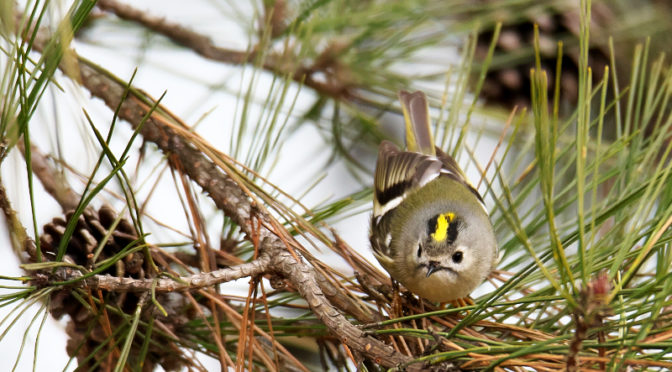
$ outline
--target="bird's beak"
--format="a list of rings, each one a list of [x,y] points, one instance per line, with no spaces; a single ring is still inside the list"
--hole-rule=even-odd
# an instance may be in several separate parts
[[[427,272],[426,276],[427,278],[435,272],[440,270],[441,268],[439,262],[435,261],[430,261],[427,266],[428,271]]]

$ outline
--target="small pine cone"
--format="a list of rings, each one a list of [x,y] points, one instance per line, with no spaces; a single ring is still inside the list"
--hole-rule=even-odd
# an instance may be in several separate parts
[[[98,263],[132,247],[138,240],[138,235],[132,224],[125,219],[119,219],[114,210],[108,206],[102,206],[98,211],[88,208],[77,219],[74,231],[66,246],[63,261],[79,265],[91,270],[95,269]],[[109,328],[113,330],[125,323],[121,316],[113,312],[106,312],[106,322],[101,321],[100,309],[103,304],[97,303],[98,313],[92,312],[89,306],[85,306],[74,296],[72,288],[65,288],[52,292],[49,312],[58,320],[67,313],[70,317],[66,331],[69,337],[66,349],[70,356],[76,356],[81,367],[111,367],[105,353],[91,357],[93,350],[97,350],[101,344],[110,342]],[[44,226],[40,240],[43,261],[55,261],[69,221],[73,218],[74,212],[70,211],[64,217],[56,217]],[[103,274],[143,279],[147,271],[144,254],[140,251],[128,254],[107,269]],[[102,291],[102,298],[94,291],[89,295],[128,314],[135,312],[141,295],[136,293],[112,292]],[[175,351],[164,350],[166,355],[153,350],[144,361],[144,366],[150,366],[150,371],[160,360],[174,358]],[[60,277],[56,278],[50,269],[36,274],[41,285],[48,285],[49,281],[69,279]],[[68,268],[60,272],[76,271],[76,269]],[[92,301],[85,293],[84,301]],[[35,262],[37,257],[30,257]],[[102,326],[109,321],[109,326]]]
[[[131,224],[125,219],[121,219],[116,225],[114,230],[110,232],[117,219],[116,213],[109,206],[103,206],[97,212],[88,208],[78,217],[74,231],[65,249],[63,261],[79,265],[91,270],[95,268],[97,262],[104,260],[117,254],[137,240],[137,233]],[[77,323],[89,323],[89,311],[77,300],[70,295],[71,289],[66,288],[52,293],[50,311],[57,320],[67,313]],[[43,233],[40,237],[41,248],[44,260],[51,261],[55,260],[69,220],[73,218],[74,212],[67,212],[65,218],[57,217],[43,227]],[[143,254],[138,251],[127,255],[115,265],[107,269],[104,274],[137,278],[143,278],[145,261]],[[123,308],[134,308],[137,304],[138,296],[122,293],[111,293],[106,300]],[[105,243],[96,257],[96,250],[105,239]],[[43,275],[49,276],[51,272],[46,270]],[[62,280],[69,278],[58,278]]]

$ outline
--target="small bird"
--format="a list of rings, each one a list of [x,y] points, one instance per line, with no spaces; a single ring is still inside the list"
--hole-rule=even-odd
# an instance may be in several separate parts
[[[374,207],[371,222],[370,240],[374,254],[378,260],[394,279],[416,294],[433,302],[444,303],[463,299],[485,280],[496,264],[498,249],[492,226],[480,194],[468,181],[454,159],[434,145],[430,125],[429,108],[425,94],[419,91],[412,93],[401,91],[399,95],[406,124],[406,152],[389,141],[380,143],[374,179]]]

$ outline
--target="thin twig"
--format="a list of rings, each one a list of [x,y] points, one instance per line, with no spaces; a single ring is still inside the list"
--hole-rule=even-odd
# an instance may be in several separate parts
[[[36,245],[32,238],[27,233],[25,228],[22,224],[17,215],[15,210],[12,207],[4,186],[2,177],[0,175],[0,208],[8,224],[9,235],[12,247],[18,258],[25,262],[28,258],[21,252],[25,252],[31,256],[35,256],[37,249]]]
[[[128,277],[119,277],[107,275],[96,275],[84,280],[85,285],[94,288],[118,292],[140,292],[149,291],[153,289],[157,292],[167,292],[191,290],[207,287],[232,281],[246,277],[260,275],[269,271],[270,258],[266,255],[256,260],[231,267],[208,272],[203,272],[190,276],[174,278],[140,279],[136,279]],[[73,279],[81,275],[74,274],[67,279]]]
[[[154,17],[129,5],[112,0],[98,0],[97,5],[100,9],[113,13],[119,18],[137,23],[151,30],[168,38],[177,44],[188,48],[208,59],[225,63],[238,65],[256,62],[260,52],[255,48],[251,51],[239,51],[216,46],[209,37],[193,31],[176,23],[166,21],[164,18]],[[335,74],[332,67],[334,57],[329,48],[310,66],[303,66],[297,63],[293,57],[287,56],[266,55],[262,66],[265,70],[281,76],[287,75],[297,82],[313,88],[318,92],[332,97],[345,98],[354,95],[355,81],[346,81],[342,78],[349,75],[343,73]],[[320,73],[327,75],[326,84],[315,78]]]

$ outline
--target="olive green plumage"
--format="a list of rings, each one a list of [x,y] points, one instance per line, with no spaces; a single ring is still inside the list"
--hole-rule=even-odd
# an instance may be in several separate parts
[[[380,145],[374,180],[374,210],[371,223],[371,243],[375,256],[392,277],[413,292],[431,301],[445,302],[464,298],[484,280],[495,266],[497,258],[497,246],[492,227],[481,198],[477,191],[468,182],[454,159],[433,145],[430,127],[429,112],[426,97],[422,92],[409,93],[400,91],[400,98],[406,123],[407,151],[401,151],[392,142],[384,141]]]

